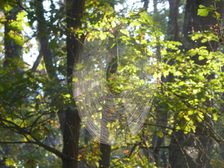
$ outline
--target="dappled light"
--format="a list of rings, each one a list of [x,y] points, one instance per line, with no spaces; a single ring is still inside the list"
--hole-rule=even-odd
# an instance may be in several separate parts
[[[0,168],[212,168],[222,168],[224,164],[224,45],[224,0],[129,0],[0,0]]]
[[[98,50],[90,49],[89,53],[84,53],[79,60],[75,67],[74,75],[73,79],[74,97],[78,107],[80,116],[89,132],[103,143],[109,144],[126,143],[130,141],[130,136],[136,135],[140,130],[144,123],[149,112],[155,90],[156,84],[150,81],[151,74],[143,67],[148,67],[151,65],[145,61],[145,58],[136,56],[132,52],[132,55],[128,55],[123,51],[124,55],[119,55],[119,62],[112,62],[117,65],[117,69],[115,73],[111,74],[107,73],[114,56],[112,55],[106,50],[100,47]],[[131,58],[135,58],[135,62],[128,61],[127,57],[130,61]]]

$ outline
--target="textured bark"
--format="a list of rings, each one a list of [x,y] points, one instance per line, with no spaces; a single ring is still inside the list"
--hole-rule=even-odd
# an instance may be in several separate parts
[[[105,144],[101,142],[100,143],[100,154],[99,167],[102,168],[109,168],[110,166],[110,160],[111,150],[111,146],[107,144]],[[107,122],[101,122],[101,135],[100,140],[101,138],[101,137],[106,138],[107,138],[107,139],[101,139],[105,142],[108,139],[108,138],[109,136],[109,130],[107,128],[107,124],[109,121]],[[106,121],[107,119],[108,113],[109,112],[105,109],[102,114],[102,121]]]
[[[67,50],[67,71],[68,83],[70,83],[71,85],[72,79],[73,70],[75,63],[77,61],[82,51],[83,47],[84,36],[79,38],[74,32],[74,31],[81,27],[81,20],[84,10],[84,8],[85,0],[66,0],[66,13],[67,33],[67,38],[66,42]]]
[[[109,168],[110,166],[110,162],[111,146],[109,145],[100,143],[100,152],[101,152],[99,164],[100,166],[100,168]]]
[[[169,17],[167,33],[168,37],[169,40],[173,40],[175,41],[179,40],[178,33],[179,35],[179,31],[178,20],[179,10],[180,0],[169,0]]]
[[[74,107],[68,107],[66,112],[65,115],[65,119],[63,135],[63,153],[66,157],[62,159],[63,163],[63,168],[77,168],[78,166],[78,148],[80,124],[80,119],[77,111],[72,108]]]
[[[143,10],[147,11],[149,3],[149,0],[142,0],[143,2]]]
[[[72,81],[73,69],[75,64],[78,60],[82,52],[84,39],[83,37],[78,37],[76,33],[75,35],[75,30],[76,30],[81,27],[81,19],[83,15],[84,10],[85,0],[66,0],[65,2],[66,8],[66,12],[67,34],[66,44],[67,50],[67,80],[70,94],[72,94]],[[77,168],[78,166],[78,152],[79,140],[80,124],[80,120],[77,109],[73,106],[69,106],[66,111],[64,120],[63,137],[63,154],[67,156],[69,156],[69,158],[65,159],[63,159],[63,168]]]
[[[63,135],[63,139],[62,164],[63,168],[78,168],[78,151],[80,124],[80,119],[77,111],[75,106],[72,102],[71,104],[64,104],[63,107],[59,107],[59,113],[58,113],[61,130]],[[67,34],[67,38],[66,42],[67,50],[67,82],[70,94],[72,95],[72,78],[73,68],[75,63],[78,59],[82,51],[82,47],[83,39],[78,38],[74,31],[81,26],[81,18],[84,10],[84,6],[85,0],[66,0],[66,12]],[[57,82],[54,84],[60,88],[60,84],[58,79],[56,73],[53,62],[54,55],[49,47],[49,28],[45,19],[44,16],[43,0],[35,0],[35,9],[38,22],[38,32],[37,36],[40,43],[40,52],[43,56],[47,71],[48,75],[51,80]],[[56,102],[64,100],[59,97],[52,97],[52,100]],[[70,101],[73,102],[73,100]]]
[[[153,135],[152,143],[153,151],[153,157],[155,162],[158,168],[159,167],[166,167],[167,163],[167,160],[165,156],[165,152],[164,149],[160,148],[160,147],[164,145],[165,139],[165,137],[160,137],[157,135],[157,131],[165,132],[164,131],[164,129],[167,125],[167,111],[164,109],[167,109],[163,107],[166,105],[162,102],[155,101],[155,104],[157,104],[156,109],[157,114],[156,117],[156,125],[162,126],[162,127],[157,129],[157,130]]]

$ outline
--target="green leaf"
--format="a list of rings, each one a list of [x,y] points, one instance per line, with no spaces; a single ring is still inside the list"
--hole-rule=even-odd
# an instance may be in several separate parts
[[[106,33],[100,32],[99,37],[101,40],[105,40],[107,37]]]
[[[207,8],[203,5],[199,5],[199,8],[197,14],[199,16],[204,17],[208,16],[209,12],[208,8]]]
[[[213,115],[213,120],[216,121],[217,121],[218,118],[217,113],[213,113],[212,117]]]
[[[7,4],[4,6],[4,10],[7,12],[11,11],[13,8],[11,5]]]
[[[120,32],[129,37],[130,36],[128,30],[126,29],[121,29]]]
[[[203,35],[201,34],[203,33],[194,33],[191,38],[193,41],[200,39]]]
[[[62,96],[65,98],[71,98],[71,95],[70,94],[66,94]]]
[[[7,158],[5,162],[7,166],[15,166],[15,163],[13,159],[9,158]]]
[[[158,137],[162,138],[164,136],[162,131],[158,131],[160,132],[157,132]]]
[[[222,18],[221,17],[221,14],[219,12],[215,11],[214,15],[215,13],[215,18],[218,19]]]
[[[17,14],[17,21],[23,21],[24,17],[26,16],[26,12],[24,11],[20,12]]]

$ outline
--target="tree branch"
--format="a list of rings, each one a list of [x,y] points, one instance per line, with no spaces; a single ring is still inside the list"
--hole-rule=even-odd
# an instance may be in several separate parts
[[[35,72],[36,71],[38,66],[39,66],[42,56],[41,52],[40,52],[32,67],[31,70],[31,71]]]
[[[35,141],[28,140],[28,142],[35,144],[36,144],[41,147],[42,147],[46,150],[54,154],[60,158],[67,158],[64,154],[56,149],[45,144],[39,140],[31,133],[24,128],[21,127],[11,121],[4,119],[0,117],[0,122],[4,128],[7,128],[12,130],[12,129],[16,132],[24,136],[30,135],[29,136]],[[6,125],[6,123],[8,124],[10,125]]]
[[[33,142],[31,141],[0,141],[0,144],[13,144],[11,145],[16,144],[33,144]]]

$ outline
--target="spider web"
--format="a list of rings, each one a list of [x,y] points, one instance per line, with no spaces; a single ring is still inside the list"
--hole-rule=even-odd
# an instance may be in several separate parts
[[[128,73],[130,72],[127,70],[130,66],[130,62],[124,60],[122,64],[117,67],[121,69],[119,73],[113,74],[113,78],[108,83],[107,71],[110,63],[113,57],[106,49],[101,49],[97,50],[95,49],[88,53],[84,53],[75,66],[73,82],[74,92],[74,97],[78,108],[79,114],[86,128],[92,136],[98,139],[102,143],[111,145],[117,143],[126,142],[140,131],[146,119],[151,106],[153,90],[153,85],[150,81],[150,74],[143,68],[146,66],[150,66],[146,61],[140,58],[133,64],[132,62],[131,67],[136,66],[137,72]],[[123,57],[120,57],[121,62]]]

